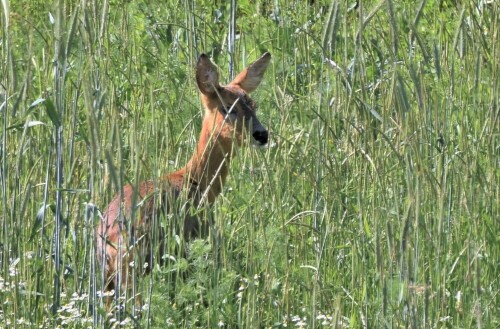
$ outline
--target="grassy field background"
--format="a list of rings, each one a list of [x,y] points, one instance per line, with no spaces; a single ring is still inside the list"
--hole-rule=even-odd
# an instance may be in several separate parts
[[[0,328],[181,327],[276,328],[500,328],[500,137],[499,133],[500,3],[496,1],[286,1],[238,1],[235,13],[227,1],[122,1],[118,0],[46,1],[1,1],[0,59]],[[192,242],[184,259],[178,256],[168,264],[136,284],[147,305],[138,321],[125,314],[107,318],[99,293],[102,284],[95,258],[93,236],[98,219],[97,208],[103,210],[121,185],[156,178],[185,164],[196,144],[202,112],[192,69],[199,54],[206,52],[219,65],[224,81],[266,51],[272,52],[273,61],[253,98],[259,103],[259,120],[271,130],[271,145],[266,149],[239,148],[226,189],[211,211],[222,238],[216,251],[209,239]],[[169,239],[169,246],[175,248],[175,239]],[[174,275],[187,269],[188,275]]]

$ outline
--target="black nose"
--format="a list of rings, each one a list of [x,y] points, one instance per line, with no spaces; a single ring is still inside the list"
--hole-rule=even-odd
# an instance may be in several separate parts
[[[264,131],[255,131],[253,134],[253,138],[257,141],[261,143],[262,145],[267,144],[268,140],[268,131],[266,130],[262,130]]]

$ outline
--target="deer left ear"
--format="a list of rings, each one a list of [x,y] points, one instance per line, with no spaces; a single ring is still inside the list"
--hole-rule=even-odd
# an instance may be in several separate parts
[[[217,67],[211,61],[207,55],[201,54],[197,62],[196,69],[196,81],[199,89],[203,94],[207,95],[211,95],[215,93],[216,89],[220,87],[219,80],[219,76]]]
[[[234,80],[229,85],[236,85],[248,93],[254,91],[259,85],[263,78],[265,72],[271,59],[271,54],[266,51],[261,57],[248,67],[238,74]]]

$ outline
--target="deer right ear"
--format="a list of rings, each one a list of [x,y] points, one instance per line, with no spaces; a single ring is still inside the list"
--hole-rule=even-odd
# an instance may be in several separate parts
[[[219,76],[217,67],[213,64],[207,55],[201,54],[197,62],[196,71],[196,79],[198,87],[201,92],[206,95],[210,95],[215,93],[216,89],[220,87],[219,82]]]

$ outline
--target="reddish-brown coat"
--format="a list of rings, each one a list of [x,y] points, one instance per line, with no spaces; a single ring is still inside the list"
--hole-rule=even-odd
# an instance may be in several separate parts
[[[267,143],[268,133],[257,119],[253,102],[246,95],[258,87],[272,56],[266,52],[262,57],[244,70],[227,86],[220,85],[216,66],[205,55],[201,55],[196,67],[196,79],[205,111],[200,135],[197,147],[188,163],[182,168],[163,177],[156,185],[151,181],[141,182],[136,189],[131,185],[124,186],[121,193],[117,194],[109,204],[97,229],[97,237],[96,241],[98,260],[104,271],[105,289],[109,291],[121,285],[124,292],[131,289],[131,262],[139,260],[149,264],[146,270],[152,266],[153,256],[140,253],[134,257],[134,250],[148,250],[149,241],[148,236],[152,217],[156,211],[170,211],[168,203],[170,198],[177,199],[180,194],[184,193],[193,206],[197,208],[201,204],[211,204],[221,192],[226,179],[235,141],[241,146],[252,128],[251,137],[253,142],[262,145]],[[183,231],[186,240],[200,234],[200,219],[186,214]],[[234,104],[234,109],[229,115],[226,111]],[[134,267],[140,272],[144,264]],[[140,300],[136,297],[136,304],[140,304]],[[163,209],[155,209],[161,204]],[[130,222],[133,212],[135,218]],[[135,236],[129,237],[128,232]]]

